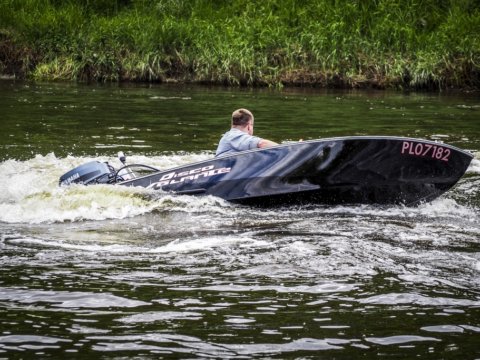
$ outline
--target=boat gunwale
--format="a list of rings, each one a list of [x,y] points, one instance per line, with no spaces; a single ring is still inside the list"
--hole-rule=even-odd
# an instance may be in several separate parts
[[[143,176],[117,183],[119,185],[127,185],[135,181],[147,178],[160,173],[174,171],[185,167],[198,165],[220,159],[224,159],[249,153],[263,151],[290,146],[299,146],[307,143],[313,143],[337,141],[354,140],[386,140],[409,141],[413,141],[427,143],[447,147],[470,157],[472,161],[474,156],[471,152],[462,149],[453,145],[450,145],[440,141],[407,137],[391,136],[373,135],[375,136],[361,135],[357,135],[355,136],[348,136],[309,140],[283,143],[267,148],[259,148],[223,155],[200,161],[162,170]]]

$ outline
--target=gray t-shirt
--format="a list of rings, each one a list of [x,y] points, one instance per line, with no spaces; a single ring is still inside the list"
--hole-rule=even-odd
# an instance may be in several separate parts
[[[215,156],[223,155],[231,153],[243,151],[257,148],[259,143],[262,139],[258,137],[250,135],[238,129],[233,128],[222,136],[218,145]]]

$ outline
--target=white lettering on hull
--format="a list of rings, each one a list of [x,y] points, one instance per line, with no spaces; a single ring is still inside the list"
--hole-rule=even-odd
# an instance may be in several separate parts
[[[151,184],[147,187],[156,190],[160,190],[162,187],[173,184],[177,184],[191,181],[196,180],[200,178],[206,178],[217,175],[225,174],[231,171],[230,167],[219,168],[215,169],[214,165],[210,165],[204,167],[192,169],[193,170],[185,171],[180,173],[172,172],[165,174],[156,182]]]

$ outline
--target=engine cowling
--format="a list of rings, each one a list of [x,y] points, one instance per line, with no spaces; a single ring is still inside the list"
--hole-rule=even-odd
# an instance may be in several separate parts
[[[83,185],[95,184],[110,183],[115,174],[111,167],[108,166],[108,164],[97,161],[93,161],[79,166],[71,170],[60,177],[59,184],[62,186],[73,184],[85,184]]]

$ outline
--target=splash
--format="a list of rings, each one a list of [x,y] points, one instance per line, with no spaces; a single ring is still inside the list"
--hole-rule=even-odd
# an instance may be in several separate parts
[[[51,153],[44,156],[38,155],[27,161],[8,160],[0,164],[0,222],[36,224],[49,223],[78,222],[90,220],[124,219],[152,213],[174,212],[191,213],[212,213],[234,218],[245,211],[241,208],[214,197],[174,196],[160,192],[138,188],[102,185],[91,187],[77,185],[66,188],[58,187],[58,180],[61,175],[73,168],[89,161],[96,160],[107,162],[119,167],[119,159],[107,157],[74,157],[58,158]],[[454,217],[473,219],[477,218],[478,176],[480,172],[480,161],[477,153],[468,170],[467,179],[462,179],[454,191],[434,201],[415,208],[396,206],[385,207],[361,205],[355,206],[339,206],[329,207],[323,206],[288,208],[280,209],[284,216],[295,216],[299,212],[306,212],[308,217],[325,214],[344,216],[349,215],[364,217],[407,218],[422,216],[429,218]],[[141,163],[161,169],[171,168],[208,159],[213,154],[205,153],[182,153],[151,156],[135,155],[129,157],[129,163]],[[250,209],[252,213],[258,214],[258,219],[278,217],[278,210],[262,210]]]
[[[39,155],[27,161],[8,160],[0,164],[0,201],[0,222],[13,223],[28,223],[32,224],[92,220],[119,219],[137,216],[156,210],[161,210],[166,208],[187,211],[194,211],[205,205],[205,201],[199,203],[190,197],[188,202],[183,198],[174,199],[170,196],[163,197],[160,193],[153,194],[144,189],[138,188],[116,187],[104,185],[89,187],[78,185],[65,188],[58,186],[58,179],[62,174],[75,167],[94,159],[81,157],[69,157],[61,159],[51,153],[45,156]],[[208,154],[178,154],[153,157],[135,156],[129,159],[133,162],[144,163],[159,168],[168,168],[178,166],[182,164],[202,160],[211,155]],[[95,159],[109,162],[114,164],[119,160],[103,157]],[[212,204],[219,201],[211,201]]]
[[[94,186],[96,187],[75,186],[45,190],[28,195],[14,203],[5,203],[0,205],[0,220],[8,223],[25,222],[33,224],[40,223],[92,220],[119,219],[139,215],[151,211],[154,205],[142,198],[141,193],[138,189],[118,188],[105,185]]]
[[[476,152],[478,153],[474,153],[475,157],[470,164],[470,165],[467,170],[467,174],[475,174],[480,175],[480,152]]]

